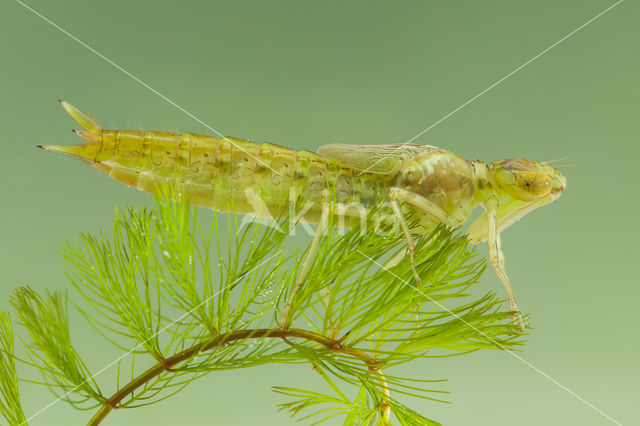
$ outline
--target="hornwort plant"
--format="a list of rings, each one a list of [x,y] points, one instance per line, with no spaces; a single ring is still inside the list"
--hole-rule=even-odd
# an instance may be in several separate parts
[[[408,396],[440,401],[441,389],[431,389],[438,380],[393,375],[394,367],[425,357],[463,354],[482,349],[511,349],[523,342],[519,326],[511,321],[512,312],[501,312],[502,301],[492,293],[474,299],[469,292],[484,270],[485,264],[463,235],[442,226],[416,242],[415,267],[421,279],[417,284],[406,256],[391,268],[381,266],[395,253],[404,248],[402,232],[360,232],[359,225],[343,232],[330,225],[320,241],[301,288],[294,285],[306,251],[286,251],[287,234],[278,230],[292,228],[289,219],[277,220],[277,227],[255,222],[241,228],[235,214],[213,215],[205,221],[197,218],[195,208],[169,197],[159,197],[151,210],[133,207],[126,211],[116,210],[113,233],[83,234],[62,249],[73,293],[55,291],[44,296],[25,286],[15,290],[10,300],[14,313],[0,315],[0,412],[9,424],[27,424],[28,419],[21,409],[16,363],[38,371],[44,379],[35,382],[50,388],[58,397],[76,408],[95,411],[87,424],[96,426],[112,412],[151,404],[167,398],[211,372],[277,363],[310,365],[333,393],[275,385],[272,389],[288,399],[278,407],[307,422],[319,423],[336,417],[350,425],[432,425],[439,424],[404,405]],[[110,385],[100,384],[73,343],[69,320],[69,306],[78,311],[105,341],[121,350],[123,355],[106,371],[113,375]],[[16,355],[12,317],[25,328],[18,338],[24,345],[24,355]]]

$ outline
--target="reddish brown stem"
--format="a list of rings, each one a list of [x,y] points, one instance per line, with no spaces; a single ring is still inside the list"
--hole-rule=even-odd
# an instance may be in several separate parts
[[[319,344],[333,351],[350,355],[362,360],[369,368],[373,368],[381,377],[376,360],[361,350],[342,346],[340,342],[316,332],[299,329],[246,329],[223,334],[215,338],[204,341],[165,359],[163,363],[158,363],[135,378],[104,401],[103,405],[87,424],[91,426],[98,425],[114,408],[118,408],[121,401],[137,389],[164,372],[169,370],[176,365],[188,360],[201,352],[220,347],[230,342],[252,338],[280,338],[284,339],[292,337],[302,338]]]

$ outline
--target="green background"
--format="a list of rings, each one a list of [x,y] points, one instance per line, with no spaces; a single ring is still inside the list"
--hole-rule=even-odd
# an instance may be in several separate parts
[[[503,234],[507,266],[521,309],[531,315],[533,330],[519,360],[505,352],[487,351],[456,358],[415,361],[399,373],[450,381],[441,385],[452,405],[408,399],[409,406],[448,425],[606,425],[612,422],[530,366],[538,369],[623,424],[637,424],[640,393],[638,326],[639,281],[638,169],[640,108],[638,3],[625,1],[414,141],[439,146],[472,159],[495,160],[517,156],[545,160],[568,156],[568,189],[558,203],[530,214]],[[32,7],[223,134],[313,150],[326,143],[384,144],[407,141],[614,3],[609,1],[327,1],[163,2],[27,0]],[[76,127],[55,101],[61,97],[97,118],[102,127],[211,133],[206,128],[16,2],[4,0],[0,3],[0,272],[0,307],[8,309],[7,300],[13,288],[26,284],[38,289],[68,289],[58,248],[80,232],[111,228],[114,205],[150,204],[150,197],[116,182],[83,163],[35,149],[36,144],[67,144],[79,140],[67,130]],[[286,400],[270,391],[270,385],[303,386],[321,381],[308,367],[267,366],[243,371],[211,374],[173,398],[151,407],[112,413],[105,425],[144,424],[294,424],[287,415],[276,412],[275,404]],[[98,371],[117,354],[95,350],[100,339],[79,325],[73,335],[92,370]],[[84,423],[91,416],[59,402],[31,421],[33,425]],[[25,384],[22,388],[23,405],[28,417],[54,399],[45,389]],[[489,269],[476,293],[503,289],[494,273]],[[114,370],[106,370],[99,379],[110,391]]]

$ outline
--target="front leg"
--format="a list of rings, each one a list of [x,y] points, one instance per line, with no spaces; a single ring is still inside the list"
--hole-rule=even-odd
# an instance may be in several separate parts
[[[502,248],[501,239],[497,223],[497,212],[498,202],[492,201],[487,204],[488,232],[488,245],[489,261],[502,283],[508,295],[509,309],[517,318],[522,333],[525,329],[521,314],[517,306],[513,292],[506,271],[504,254]]]
[[[557,194],[551,194],[533,201],[524,201],[509,197],[505,200],[502,200],[497,208],[497,225],[498,233],[500,233],[529,213],[540,207],[555,201],[560,196]],[[488,240],[488,213],[484,213],[472,222],[469,226],[467,232],[467,238],[471,243],[476,244]]]

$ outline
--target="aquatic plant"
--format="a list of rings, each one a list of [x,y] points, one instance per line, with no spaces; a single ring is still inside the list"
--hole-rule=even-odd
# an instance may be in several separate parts
[[[289,387],[284,383],[272,389],[286,398],[279,408],[309,423],[338,417],[346,424],[440,424],[407,407],[409,396],[441,401],[443,390],[431,378],[394,376],[394,367],[422,358],[463,354],[482,349],[510,349],[523,342],[517,324],[512,323],[511,313],[500,310],[504,302],[491,292],[477,299],[470,294],[486,265],[463,235],[441,226],[416,242],[415,264],[422,281],[416,284],[406,257],[390,268],[382,265],[405,245],[402,233],[345,231],[329,227],[300,290],[292,291],[306,250],[291,250],[287,231],[293,228],[288,218],[271,222],[255,221],[243,227],[237,215],[203,212],[177,201],[158,197],[154,209],[132,207],[125,211],[117,210],[112,233],[83,234],[60,250],[68,266],[67,277],[73,287],[69,293],[56,291],[42,295],[27,287],[16,289],[10,300],[15,312],[11,315],[24,326],[24,355],[17,355],[11,318],[7,312],[0,315],[0,414],[11,424],[25,424],[29,420],[21,410],[16,362],[41,373],[43,383],[61,399],[81,410],[95,410],[88,424],[97,425],[113,411],[148,405],[170,397],[194,381],[218,370],[240,369],[267,364],[309,364],[333,393]],[[98,372],[92,372],[73,343],[68,309],[76,309],[104,340],[121,349],[124,355]],[[96,373],[113,374],[112,386],[97,385]],[[288,298],[292,299],[287,326],[280,325]]]

